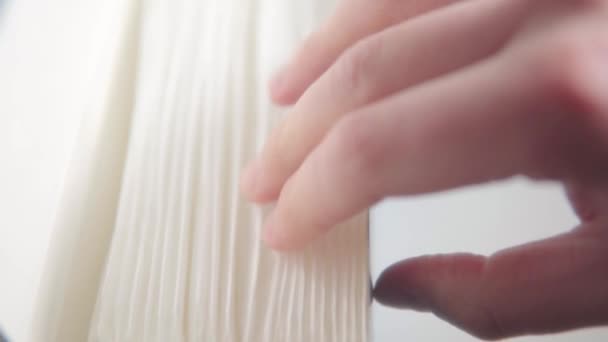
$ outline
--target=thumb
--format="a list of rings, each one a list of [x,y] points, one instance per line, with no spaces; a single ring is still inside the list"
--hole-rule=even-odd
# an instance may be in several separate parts
[[[379,302],[390,306],[432,312],[439,317],[482,339],[496,339],[518,335],[557,332],[587,326],[608,324],[608,235],[606,229],[586,227],[578,229],[568,234],[502,251],[489,257],[467,254],[425,256],[400,262],[390,267],[382,273],[374,290],[374,296]]]

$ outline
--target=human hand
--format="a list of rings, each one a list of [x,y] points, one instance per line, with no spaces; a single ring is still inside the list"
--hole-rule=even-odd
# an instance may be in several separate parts
[[[274,249],[289,249],[303,246],[336,225],[387,196],[423,194],[522,175],[537,179],[563,181],[582,223],[569,233],[498,252],[488,257],[467,254],[423,257],[407,260],[390,267],[380,277],[374,294],[384,304],[430,311],[473,334],[488,339],[522,334],[554,332],[584,326],[608,324],[608,0],[439,0],[429,1],[343,0],[330,20],[306,41],[287,67],[270,83],[273,99],[280,104],[296,104],[287,118],[276,128],[258,159],[243,174],[243,192],[254,202],[278,201],[266,224],[263,239]]]

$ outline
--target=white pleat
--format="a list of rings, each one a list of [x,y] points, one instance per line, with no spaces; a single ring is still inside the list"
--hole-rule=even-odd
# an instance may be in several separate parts
[[[262,246],[259,238],[264,211],[245,202],[238,192],[239,172],[259,148],[282,112],[269,103],[265,83],[282,50],[288,50],[322,17],[316,3],[294,5],[280,1],[242,0],[215,1],[211,0],[142,0],[135,100],[129,145],[113,237],[89,335],[90,341],[365,341],[368,333],[369,278],[366,216],[356,217],[307,250],[287,255],[278,255]],[[273,43],[291,41],[291,46],[275,47]]]

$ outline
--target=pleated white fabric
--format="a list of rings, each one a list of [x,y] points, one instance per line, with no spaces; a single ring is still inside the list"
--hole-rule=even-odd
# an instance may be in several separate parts
[[[305,251],[282,256],[263,247],[259,239],[264,210],[247,204],[239,195],[238,182],[240,170],[257,151],[283,111],[270,105],[265,85],[271,71],[331,7],[331,2],[320,0],[301,2],[270,0],[127,0],[114,20],[122,38],[108,43],[112,52],[100,66],[108,76],[106,93],[91,105],[95,110],[84,122],[84,145],[77,149],[63,201],[70,202],[57,218],[58,237],[53,241],[39,299],[39,308],[31,335],[34,341],[241,341],[366,341],[368,336],[369,278],[367,216],[363,215],[351,220]]]

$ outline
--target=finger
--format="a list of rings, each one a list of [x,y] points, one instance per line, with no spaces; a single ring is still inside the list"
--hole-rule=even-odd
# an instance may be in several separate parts
[[[581,327],[608,324],[608,270],[605,265],[608,261],[607,230],[603,227],[580,229],[561,236],[503,251],[486,258],[472,255],[450,255],[422,257],[403,261],[386,269],[379,278],[374,291],[375,298],[380,302],[395,307],[429,311],[476,336],[486,339],[495,339],[518,335],[557,332]]]
[[[458,0],[402,1],[386,0],[349,0],[341,1],[336,11],[320,29],[309,37],[291,60],[273,78],[270,83],[270,92],[274,101],[280,104],[290,104],[296,101],[310,84],[322,74],[336,59],[340,54],[355,42],[366,36],[402,21],[433,9],[450,4]]]
[[[585,184],[580,182],[569,182],[566,186],[567,194],[574,210],[577,215],[582,222],[593,222],[597,220],[608,218],[608,185],[606,182],[591,184]]]
[[[287,119],[273,132],[257,163],[257,168],[249,168],[248,180],[256,185],[243,186],[249,198],[259,201],[272,200],[276,198],[285,181],[297,168],[308,154],[322,139],[333,123],[346,113],[354,109],[400,90],[453,70],[488,56],[500,48],[508,38],[522,16],[524,2],[500,2],[472,1],[452,6],[429,15],[422,20],[415,20],[400,25],[365,40],[338,60],[336,64],[310,88],[293,109]]]
[[[276,207],[267,220],[264,238],[269,245],[278,249],[297,248],[316,238],[338,223],[364,209],[386,196],[421,194],[500,179],[519,174],[548,179],[575,179],[582,168],[605,174],[608,170],[605,152],[598,152],[589,127],[597,127],[586,120],[592,117],[608,117],[604,115],[577,115],[591,109],[608,113],[608,106],[602,94],[608,84],[594,76],[604,57],[579,48],[569,51],[571,43],[549,43],[530,54],[507,53],[426,83],[362,109],[343,118],[304,162],[283,188]],[[569,54],[579,56],[564,64],[563,57]]]

